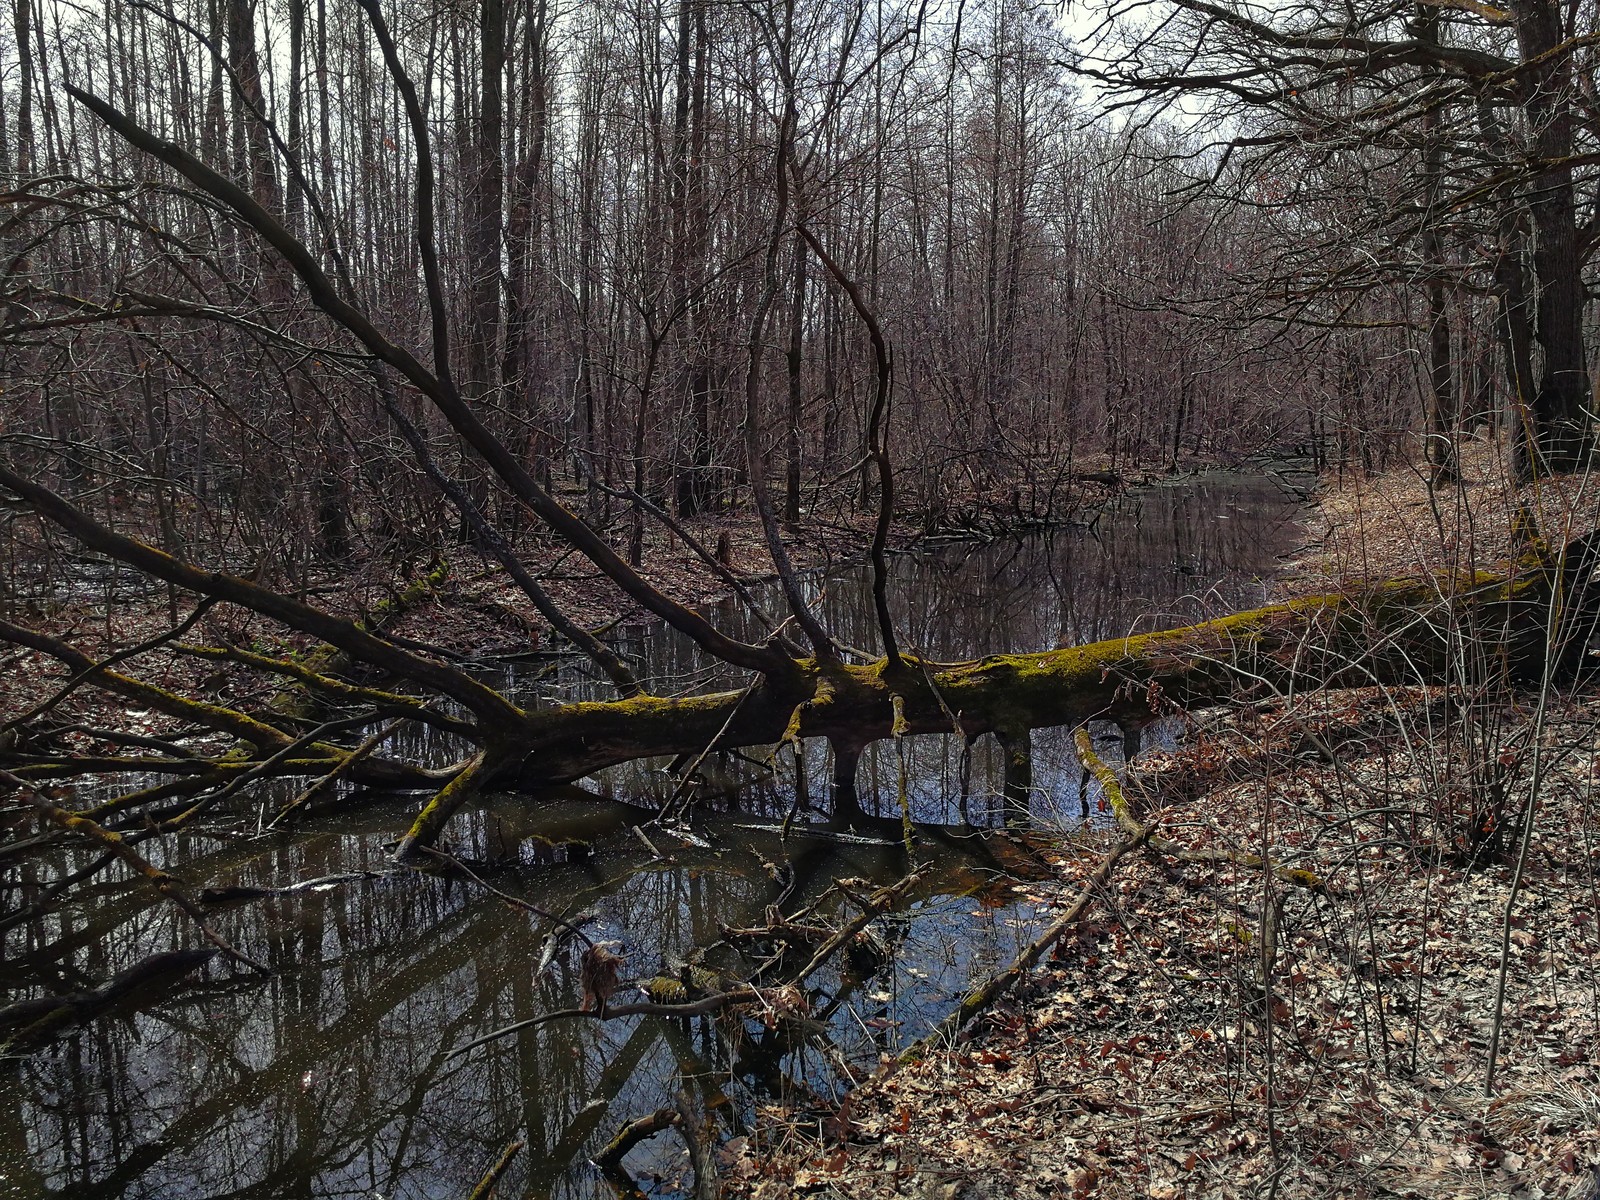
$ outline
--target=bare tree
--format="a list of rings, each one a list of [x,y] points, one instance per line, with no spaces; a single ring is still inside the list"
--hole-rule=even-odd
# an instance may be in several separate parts
[[[1333,12],[1297,4],[1265,13],[1241,3],[1174,0],[1154,11],[1109,3],[1096,45],[1079,69],[1101,81],[1113,103],[1160,111],[1199,99],[1218,148],[1210,178],[1235,192],[1278,189],[1268,203],[1302,202],[1304,186],[1279,186],[1283,178],[1303,179],[1305,167],[1364,158],[1369,167],[1388,156],[1416,156],[1419,181],[1392,195],[1384,219],[1389,247],[1408,232],[1420,233],[1429,300],[1426,326],[1436,411],[1446,415],[1454,406],[1454,384],[1448,377],[1439,223],[1444,212],[1494,203],[1525,214],[1532,235],[1533,329],[1539,352],[1538,383],[1521,417],[1533,430],[1536,452],[1550,469],[1565,470],[1586,462],[1593,439],[1589,377],[1585,354],[1583,269],[1590,247],[1575,174],[1591,135],[1579,95],[1591,68],[1588,41],[1558,6],[1534,2],[1501,9],[1379,3]],[[1513,117],[1516,131],[1491,140],[1465,139],[1447,148],[1443,123],[1458,104]]]

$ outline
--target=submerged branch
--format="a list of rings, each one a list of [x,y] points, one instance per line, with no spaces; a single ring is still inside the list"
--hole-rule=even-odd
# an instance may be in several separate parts
[[[1003,970],[995,974],[973,991],[929,1033],[902,1051],[892,1065],[901,1065],[921,1057],[936,1046],[953,1044],[958,1034],[973,1020],[1024,979],[1044,954],[1058,944],[1066,933],[1082,918],[1109,879],[1117,863],[1144,839],[1141,835],[1124,837],[1113,846],[1085,882],[1076,901],[1037,937]]]
[[[525,1147],[525,1140],[518,1139],[511,1142],[504,1148],[496,1161],[485,1174],[471,1193],[469,1200],[492,1200],[499,1179],[506,1172],[517,1155]]]
[[[867,927],[870,922],[901,903],[909,892],[927,876],[927,867],[918,867],[891,885],[877,889],[859,902],[861,910],[856,917],[825,941],[800,969],[772,985],[745,984],[683,1002],[663,1003],[648,1001],[619,1005],[602,1003],[595,1006],[557,1010],[508,1024],[452,1049],[447,1057],[455,1057],[503,1037],[557,1020],[576,1018],[610,1020],[636,1016],[650,1016],[680,1018],[707,1015],[739,1004],[770,1003],[775,1007],[784,1007],[799,987]]]
[[[108,1011],[126,1005],[172,984],[200,969],[215,957],[219,950],[190,949],[157,953],[130,966],[99,987],[80,991],[19,1001],[0,1009],[0,1035],[5,1035],[7,1045],[32,1047],[70,1026],[83,1024]]]

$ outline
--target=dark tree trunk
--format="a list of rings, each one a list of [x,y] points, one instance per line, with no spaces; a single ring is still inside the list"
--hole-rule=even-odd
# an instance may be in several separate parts
[[[473,184],[467,199],[466,245],[469,317],[466,323],[463,370],[464,398],[479,410],[480,418],[503,435],[506,423],[488,409],[498,400],[497,355],[501,309],[501,244],[504,183],[503,168],[505,40],[505,14],[502,0],[482,0],[479,9],[479,106],[466,157]],[[488,511],[489,488],[481,473],[475,470],[470,499],[481,510]],[[465,523],[460,533],[464,540],[476,541],[476,533]]]
[[[33,174],[33,70],[31,25],[33,0],[16,0],[14,11],[14,28],[18,61],[18,94],[15,131],[14,174],[19,183]]]
[[[1531,404],[1537,390],[1533,361],[1533,333],[1529,312],[1528,286],[1522,246],[1526,230],[1521,207],[1514,197],[1502,196],[1498,205],[1493,279],[1497,302],[1496,325],[1510,397],[1507,407],[1508,432],[1513,444],[1517,475],[1525,480],[1533,475],[1535,431]],[[1490,103],[1481,100],[1478,107],[1479,126],[1485,141],[1493,153],[1503,158],[1509,156],[1512,150],[1499,117]]]
[[[1455,479],[1459,472],[1455,437],[1458,423],[1457,387],[1451,350],[1451,331],[1446,283],[1447,266],[1441,231],[1441,108],[1432,106],[1423,116],[1423,175],[1425,212],[1421,232],[1421,252],[1427,279],[1427,311],[1428,357],[1431,398],[1424,456],[1439,479]],[[1431,41],[1437,38],[1438,10],[1430,6],[1418,6],[1424,17],[1423,36]]]
[[[1536,338],[1543,355],[1542,369],[1532,403],[1538,454],[1546,470],[1559,471],[1575,469],[1587,461],[1592,445],[1591,423],[1586,411],[1591,402],[1583,335],[1583,318],[1587,292],[1582,279],[1572,168],[1574,124],[1570,52],[1559,52],[1564,36],[1561,7],[1549,0],[1526,0],[1514,9],[1518,39],[1524,62],[1533,64],[1523,75],[1524,103],[1536,162],[1543,164],[1530,181],[1528,202],[1534,233],[1533,267],[1537,283]]]

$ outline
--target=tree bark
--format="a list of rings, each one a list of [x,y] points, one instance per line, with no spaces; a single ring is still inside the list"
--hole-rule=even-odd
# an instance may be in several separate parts
[[[798,524],[801,514],[801,440],[803,409],[803,351],[804,311],[807,279],[806,246],[803,236],[798,233],[794,236],[788,338],[786,358],[788,380],[787,407],[785,426],[785,482],[784,521],[792,526]]]
[[[1430,107],[1422,117],[1424,212],[1420,238],[1423,269],[1426,274],[1428,358],[1431,399],[1424,457],[1440,479],[1451,480],[1459,475],[1456,439],[1459,421],[1457,384],[1451,350],[1451,332],[1446,285],[1447,266],[1442,231],[1443,222],[1441,189],[1443,113],[1440,106]],[[1419,5],[1419,36],[1432,43],[1438,40],[1439,10],[1431,5]]]
[[[31,26],[34,0],[15,0],[13,15],[16,53],[18,57],[18,93],[13,158],[14,178],[19,185],[33,175],[33,99],[34,79]]]
[[[859,746],[897,734],[1002,732],[1014,739],[1034,728],[1078,725],[1097,717],[1142,724],[1178,707],[1219,702],[1251,687],[1312,688],[1449,681],[1453,676],[1447,617],[1469,636],[1503,648],[1507,670],[1535,674],[1547,646],[1546,614],[1554,570],[1524,569],[1502,576],[1387,583],[1363,592],[1309,596],[1191,626],[1033,654],[1009,654],[949,665],[905,659],[911,671],[891,672],[884,661],[866,665],[798,660],[793,674],[762,679],[753,689],[681,698],[642,696],[623,701],[576,704],[529,714],[515,753],[487,775],[523,788],[570,781],[615,764],[639,758],[773,744],[798,738],[827,737],[838,746]]]
[[[1528,204],[1534,232],[1533,270],[1537,281],[1536,336],[1543,353],[1542,372],[1532,402],[1539,458],[1547,471],[1569,471],[1586,463],[1592,449],[1592,426],[1586,410],[1592,403],[1585,353],[1583,323],[1587,294],[1582,272],[1571,159],[1574,149],[1573,79],[1570,51],[1561,51],[1564,40],[1562,7],[1550,0],[1528,0],[1514,7],[1518,41],[1524,62],[1531,64],[1521,79],[1535,162],[1541,164],[1530,179]]]

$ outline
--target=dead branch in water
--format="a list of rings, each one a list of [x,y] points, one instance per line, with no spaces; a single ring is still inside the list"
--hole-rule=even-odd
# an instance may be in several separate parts
[[[893,884],[878,889],[860,900],[860,913],[821,944],[800,970],[785,975],[780,982],[759,986],[748,984],[713,992],[696,999],[672,1003],[645,1001],[620,1005],[603,1004],[587,1007],[558,1010],[508,1024],[452,1049],[447,1057],[454,1057],[517,1032],[557,1020],[575,1018],[610,1020],[639,1016],[683,1018],[705,1015],[739,1005],[758,1003],[780,1012],[794,1007],[795,991],[879,916],[899,905],[910,891],[926,877],[927,868],[918,867]]]

